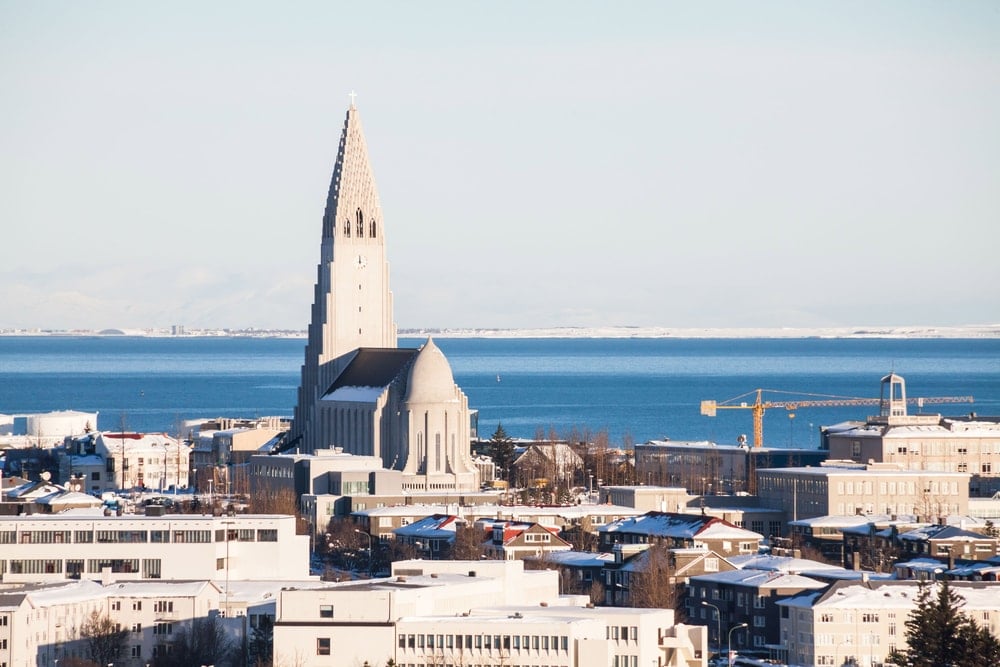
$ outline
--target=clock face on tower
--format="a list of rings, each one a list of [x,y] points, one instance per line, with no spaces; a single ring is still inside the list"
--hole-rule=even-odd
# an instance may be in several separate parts
[[[367,260],[364,255],[359,254],[356,259],[355,264],[356,268],[360,269],[365,267],[367,264]]]

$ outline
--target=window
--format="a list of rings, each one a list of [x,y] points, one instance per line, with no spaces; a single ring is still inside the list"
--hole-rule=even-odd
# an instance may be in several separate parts
[[[142,607],[142,601],[140,600],[134,600],[132,603],[132,610],[135,611],[141,611]]]
[[[258,529],[257,532],[257,542],[278,542],[277,529]]]
[[[317,638],[316,643],[316,655],[331,655],[331,642],[330,638],[326,637],[327,638]]]
[[[155,624],[153,630],[153,635],[167,635],[172,634],[172,623],[168,622],[161,622]]]
[[[320,618],[333,618],[333,605],[320,605],[319,612]]]
[[[131,627],[131,632],[136,633],[141,633],[142,631],[142,627],[141,623],[134,623]]]
[[[158,613],[173,612],[173,601],[161,600],[157,600],[154,604],[154,611]]]
[[[130,657],[137,658],[141,657],[141,653],[142,645],[134,645],[130,647]]]

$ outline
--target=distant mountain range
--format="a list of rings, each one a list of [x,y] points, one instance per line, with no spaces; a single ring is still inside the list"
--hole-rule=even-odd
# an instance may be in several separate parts
[[[445,337],[542,338],[1000,338],[1000,324],[950,327],[916,326],[880,327],[771,328],[679,328],[657,327],[574,327],[505,329],[473,328],[413,329],[401,329],[398,335],[406,337],[426,336]]]
[[[1000,324],[938,327],[934,326],[874,326],[797,328],[707,328],[639,327],[618,326],[614,327],[563,327],[541,328],[407,328],[399,330],[399,337],[504,338],[952,338],[1000,338]],[[111,328],[102,330],[12,329],[0,329],[0,335],[15,336],[96,336],[205,337],[209,336],[306,338],[306,330],[235,329],[184,329],[182,333],[176,333],[170,329],[123,329]]]

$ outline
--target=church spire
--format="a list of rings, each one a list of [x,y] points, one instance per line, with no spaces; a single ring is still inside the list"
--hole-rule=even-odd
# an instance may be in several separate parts
[[[381,210],[374,177],[369,160],[368,150],[359,114],[352,100],[344,124],[336,161],[329,189],[323,221],[322,239],[335,239],[339,222],[344,237],[349,239],[378,238]]]
[[[349,361],[352,352],[362,347],[395,348],[397,343],[381,209],[360,118],[352,97],[343,126],[336,160],[328,192],[322,227],[321,248],[301,381],[289,442],[308,452],[334,445],[324,441],[311,427],[315,419],[317,402],[326,392]]]

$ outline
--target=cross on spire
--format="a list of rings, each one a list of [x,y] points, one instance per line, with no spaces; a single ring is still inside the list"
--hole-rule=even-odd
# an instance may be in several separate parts
[[[353,90],[347,95],[350,97],[351,101],[351,107],[353,108],[355,105],[355,99],[357,95]]]

